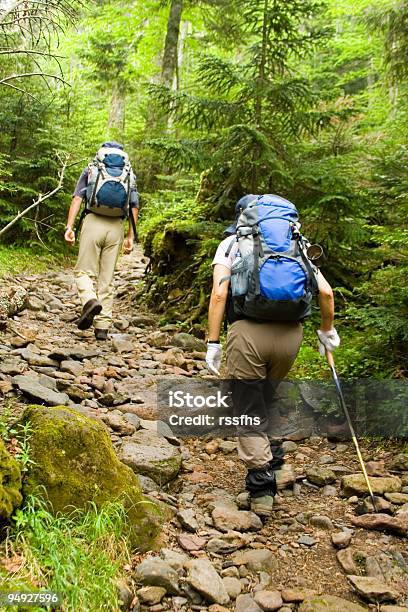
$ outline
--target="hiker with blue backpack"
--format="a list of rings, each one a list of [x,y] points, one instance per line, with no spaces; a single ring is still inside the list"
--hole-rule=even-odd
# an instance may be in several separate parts
[[[64,237],[66,242],[72,246],[75,242],[74,224],[84,199],[85,206],[81,215],[80,224],[82,223],[78,257],[75,269],[75,278],[83,310],[77,322],[78,329],[85,330],[93,325],[96,340],[106,340],[111,323],[114,293],[113,282],[115,267],[123,245],[124,254],[128,254],[132,251],[136,233],[136,226],[139,204],[136,180],[129,158],[122,145],[116,142],[105,142],[98,151],[95,158],[82,172],[76,186],[70,208]],[[124,241],[124,220],[129,216],[129,228],[127,236]]]
[[[303,321],[311,314],[312,300],[317,294],[321,313],[321,322],[318,334],[320,353],[332,352],[340,345],[340,339],[334,327],[334,302],[332,289],[318,268],[314,265],[309,244],[301,233],[297,209],[291,202],[277,195],[255,195],[249,194],[237,202],[235,222],[225,231],[226,237],[220,244],[213,260],[213,285],[208,314],[209,325],[206,364],[211,373],[219,375],[222,356],[220,333],[225,314],[229,325],[226,346],[227,379],[231,379],[234,409],[242,414],[259,416],[262,427],[238,434],[238,455],[247,468],[246,487],[250,494],[251,510],[263,517],[271,516],[274,496],[277,492],[275,470],[283,464],[283,454],[278,447],[276,454],[267,434],[268,406],[281,380],[286,377],[297,356],[303,337]]]

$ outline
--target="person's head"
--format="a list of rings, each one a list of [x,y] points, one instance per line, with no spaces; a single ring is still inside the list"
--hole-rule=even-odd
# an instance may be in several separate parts
[[[107,141],[102,144],[102,148],[106,147],[107,148],[114,148],[122,150],[124,150],[124,146],[121,144],[115,141]]]
[[[252,194],[247,194],[238,200],[235,206],[235,218],[233,223],[229,227],[224,230],[224,236],[227,237],[236,233],[237,226],[237,222],[240,214],[247,206],[260,196]]]

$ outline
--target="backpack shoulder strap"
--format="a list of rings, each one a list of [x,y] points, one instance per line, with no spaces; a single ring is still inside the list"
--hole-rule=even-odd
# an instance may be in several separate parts
[[[316,295],[318,292],[318,286],[316,274],[306,254],[305,249],[305,244],[306,240],[301,234],[297,241],[299,247],[299,251],[306,269],[308,276],[309,281],[308,283],[313,294]]]
[[[237,236],[233,236],[229,244],[225,253],[225,257],[227,257],[229,256],[233,245],[237,240]]]

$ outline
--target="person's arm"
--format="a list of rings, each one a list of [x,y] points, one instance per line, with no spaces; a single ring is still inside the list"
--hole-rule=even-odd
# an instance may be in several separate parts
[[[317,278],[318,282],[318,288],[319,292],[318,297],[321,316],[321,322],[320,329],[323,331],[328,331],[333,328],[334,318],[334,301],[333,290],[319,269]]]
[[[124,242],[123,246],[123,250],[125,254],[130,254],[133,249],[133,245],[136,238],[134,235],[134,231],[133,227],[136,228],[138,217],[140,202],[139,194],[137,190],[136,182],[136,178],[132,171],[132,174],[134,183],[130,191],[130,198],[129,205],[130,203],[129,213],[129,221],[128,234]],[[130,216],[132,214],[132,219]]]
[[[128,234],[124,242],[123,249],[125,254],[129,254],[133,251],[134,237],[133,225],[129,217],[129,223]],[[129,215],[132,215],[133,217],[135,227],[136,227],[138,216],[139,209],[136,207],[132,207],[129,212]]]
[[[219,338],[223,319],[224,318],[226,303],[228,295],[229,279],[225,279],[220,285],[220,281],[224,278],[230,276],[230,269],[224,265],[216,264],[213,270],[213,286],[210,300],[208,316],[208,323],[209,331],[208,342],[219,342]]]
[[[321,354],[324,355],[326,350],[332,352],[340,345],[340,339],[334,326],[334,301],[333,290],[319,269],[317,279],[318,283],[319,297],[318,297],[321,315],[321,323],[320,328],[317,332],[320,344],[319,349]]]
[[[219,375],[219,370],[222,358],[222,348],[219,340],[222,322],[224,317],[226,304],[228,295],[229,279],[225,279],[220,285],[220,281],[225,277],[230,275],[230,268],[221,264],[215,264],[213,270],[213,286],[210,300],[208,316],[208,328],[209,328],[207,345],[206,362],[209,371],[214,374]]]
[[[68,214],[66,229],[64,237],[65,241],[72,246],[75,242],[75,233],[73,229],[74,223],[80,209],[82,201],[82,196],[74,195],[72,199]]]
[[[68,214],[67,224],[64,238],[67,243],[71,245],[75,244],[75,233],[73,229],[75,221],[81,206],[82,201],[85,195],[88,182],[88,166],[82,171],[75,188]]]

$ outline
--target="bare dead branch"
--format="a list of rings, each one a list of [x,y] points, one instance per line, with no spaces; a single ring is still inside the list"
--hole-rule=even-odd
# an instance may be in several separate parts
[[[40,72],[32,72],[30,73],[23,73],[16,75],[11,75],[0,80],[0,85],[3,84],[7,84],[8,81],[16,79],[29,77],[36,76],[47,77],[55,79],[65,84],[66,85],[70,86],[70,84],[62,78],[56,75]]]
[[[58,159],[62,162],[62,166],[59,174],[59,178],[57,186],[52,190],[45,194],[39,194],[39,197],[28,207],[22,211],[11,221],[3,228],[0,231],[0,237],[14,225],[31,210],[38,206],[43,202],[51,197],[61,190],[63,183],[65,171],[69,160],[67,155],[63,161],[60,155],[57,155]]]
[[[0,55],[11,55],[18,54],[37,55],[49,57],[56,59],[65,59],[65,56],[57,55],[53,53],[34,50],[15,49],[11,48],[4,49],[0,48]]]
[[[25,94],[34,100],[38,102],[39,102],[38,98],[37,98],[29,92],[23,89],[12,84],[11,83],[5,82],[4,85],[9,87],[22,93]]]

